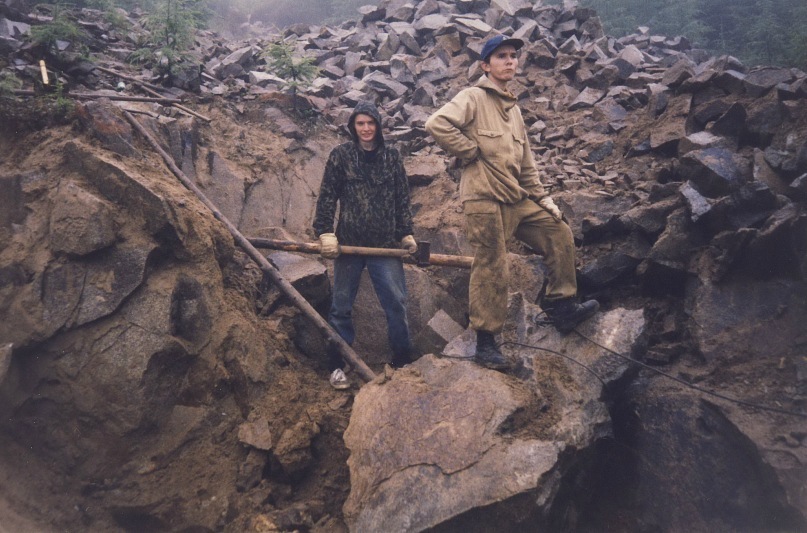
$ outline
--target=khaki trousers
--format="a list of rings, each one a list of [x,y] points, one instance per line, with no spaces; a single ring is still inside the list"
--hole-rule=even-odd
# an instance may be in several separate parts
[[[509,274],[507,258],[506,242],[512,235],[543,256],[548,272],[545,299],[550,300],[576,296],[575,255],[573,236],[567,223],[555,221],[549,213],[532,200],[526,199],[512,205],[490,200],[468,200],[464,204],[467,237],[474,250],[474,258],[470,274],[469,295],[470,326],[475,330],[484,330],[495,334],[501,332],[506,316]]]

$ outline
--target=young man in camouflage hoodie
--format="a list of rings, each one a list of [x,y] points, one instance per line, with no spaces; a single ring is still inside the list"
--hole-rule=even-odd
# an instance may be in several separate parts
[[[407,178],[399,152],[384,142],[381,117],[375,105],[369,102],[359,102],[348,120],[348,128],[353,140],[340,145],[333,149],[327,162],[316,207],[314,230],[320,240],[322,257],[334,259],[334,279],[333,296],[328,322],[348,344],[352,344],[356,336],[352,320],[352,309],[357,293],[362,272],[366,267],[387,320],[389,342],[393,353],[392,366],[400,367],[410,362],[412,349],[406,312],[407,291],[401,258],[340,255],[339,244],[383,248],[405,248],[411,253],[418,251],[414,237]],[[349,384],[342,369],[345,363],[334,349],[329,349],[330,382],[336,388],[347,388]],[[339,206],[339,219],[334,233],[334,219],[338,202]]]
[[[481,53],[481,67],[485,74],[475,86],[462,91],[429,118],[425,127],[442,148],[462,162],[460,193],[465,215],[467,236],[475,251],[469,287],[470,326],[477,331],[476,363],[492,368],[504,369],[512,365],[501,353],[493,337],[502,330],[506,314],[508,274],[506,242],[512,235],[542,254],[548,271],[548,283],[542,306],[557,329],[564,334],[595,313],[599,306],[594,300],[579,304],[576,299],[575,255],[572,231],[562,219],[562,214],[542,185],[529,144],[523,119],[515,97],[507,88],[507,83],[513,79],[518,65],[517,50],[523,46],[523,41],[498,35],[486,41]]]

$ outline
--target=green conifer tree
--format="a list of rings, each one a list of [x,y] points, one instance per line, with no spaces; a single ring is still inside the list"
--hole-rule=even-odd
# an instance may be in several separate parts
[[[297,56],[292,45],[285,41],[280,40],[269,45],[263,54],[267,61],[268,69],[276,75],[284,80],[291,93],[295,113],[297,109],[297,89],[306,86],[319,74],[319,69],[314,63],[314,58]]]

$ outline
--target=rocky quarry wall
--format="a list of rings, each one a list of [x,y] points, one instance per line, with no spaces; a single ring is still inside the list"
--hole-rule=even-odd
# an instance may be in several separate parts
[[[201,32],[193,51],[199,66],[164,82],[166,94],[181,98],[207,120],[154,104],[82,100],[73,123],[42,129],[20,119],[3,123],[0,168],[0,483],[0,531],[29,520],[40,530],[213,531],[684,531],[807,531],[807,432],[805,428],[807,286],[807,74],[795,69],[745,66],[732,57],[710,57],[683,38],[653,35],[647,28],[619,40],[605,35],[595,12],[570,4],[555,6],[524,0],[405,1],[391,0],[361,9],[360,19],[337,27],[297,25],[281,34],[320,66],[320,75],[293,105],[278,79],[267,72],[259,51],[275,37],[245,25],[242,43]],[[422,128],[429,114],[480,75],[475,64],[484,38],[497,31],[525,39],[519,75],[513,84],[544,181],[576,234],[580,291],[601,301],[604,310],[574,333],[561,337],[541,319],[542,260],[514,241],[510,246],[511,295],[503,349],[518,365],[509,375],[485,370],[466,361],[474,343],[465,318],[467,271],[406,265],[410,318],[420,359],[392,372],[380,308],[365,279],[356,305],[357,351],[380,376],[347,394],[328,389],[321,336],[234,245],[232,237],[195,196],[178,182],[123,117],[120,105],[132,110],[226,218],[248,236],[311,240],[310,224],[326,153],[344,138],[343,124],[356,101],[372,98],[384,109],[386,137],[405,154],[418,239],[430,241],[434,253],[467,254],[455,170]],[[142,28],[140,13],[131,13],[132,36],[108,28],[94,10],[77,13],[100,53],[91,61],[65,50],[47,59],[71,90],[114,96],[115,70],[146,82],[160,81],[123,63]],[[7,0],[0,4],[0,45],[8,70],[30,85],[38,74],[37,55],[23,37],[42,17]],[[330,264],[314,256],[267,251],[269,259],[319,311],[328,310]]]

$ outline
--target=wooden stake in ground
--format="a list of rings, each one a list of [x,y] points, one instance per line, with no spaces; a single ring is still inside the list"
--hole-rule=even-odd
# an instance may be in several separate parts
[[[375,374],[341,337],[330,326],[319,314],[281,274],[217,208],[187,176],[179,169],[170,155],[164,151],[153,137],[136,119],[131,113],[125,111],[124,114],[127,119],[161,156],[175,176],[203,202],[211,211],[217,220],[222,222],[232,235],[239,246],[260,266],[262,270],[291,302],[306,315],[317,327],[329,341],[335,345],[343,357],[357,372],[364,380],[369,381],[375,378]]]

